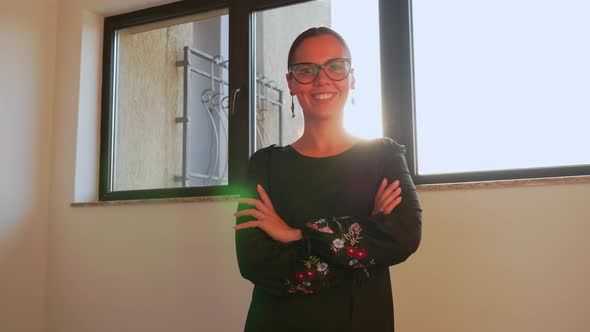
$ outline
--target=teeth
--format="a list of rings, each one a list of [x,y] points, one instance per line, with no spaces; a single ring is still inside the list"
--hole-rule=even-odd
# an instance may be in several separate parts
[[[313,96],[317,99],[323,100],[324,99],[328,99],[332,97],[334,95],[330,94],[320,94],[315,96]]]

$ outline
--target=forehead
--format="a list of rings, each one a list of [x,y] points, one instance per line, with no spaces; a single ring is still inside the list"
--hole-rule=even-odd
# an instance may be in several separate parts
[[[308,38],[299,44],[294,53],[293,63],[302,62],[324,63],[325,61],[336,58],[348,57],[350,56],[340,41],[335,37],[331,35],[321,35]]]

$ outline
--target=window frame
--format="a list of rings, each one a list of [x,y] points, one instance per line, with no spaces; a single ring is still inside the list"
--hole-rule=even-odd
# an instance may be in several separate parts
[[[113,113],[113,99],[116,83],[112,78],[115,74],[116,56],[116,32],[121,29],[183,17],[200,13],[224,9],[231,9],[227,1],[211,0],[201,1],[182,1],[104,18],[103,57],[103,63],[101,109],[99,189],[99,201],[128,200],[199,196],[218,196],[235,194],[235,190],[230,185],[201,187],[182,187],[110,191],[112,182],[112,148],[114,141],[112,129]],[[230,88],[232,87],[231,72],[230,73]],[[228,126],[232,126],[232,117]],[[231,159],[232,150],[228,151]],[[230,35],[230,45],[232,42]]]

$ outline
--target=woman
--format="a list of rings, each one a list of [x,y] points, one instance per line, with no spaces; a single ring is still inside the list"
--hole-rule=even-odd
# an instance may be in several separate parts
[[[355,83],[350,51],[341,36],[332,30],[323,27],[306,30],[293,43],[289,52],[287,80],[291,94],[297,97],[304,114],[304,132],[297,141],[285,147],[271,146],[258,150],[250,157],[246,187],[238,206],[236,232],[236,245],[239,268],[243,277],[255,285],[245,331],[364,331],[377,332],[394,330],[392,294],[390,284],[389,267],[404,261],[419,247],[421,233],[421,210],[417,195],[404,158],[404,147],[389,138],[362,140],[348,134],[343,127],[343,108]]]

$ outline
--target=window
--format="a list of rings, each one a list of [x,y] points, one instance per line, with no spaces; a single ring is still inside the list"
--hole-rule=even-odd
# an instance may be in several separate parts
[[[415,120],[407,116],[402,129],[415,128],[415,134],[408,130],[405,136],[414,138],[413,169],[416,183],[430,183],[578,175],[590,173],[590,132],[586,128],[590,120],[590,101],[587,96],[590,88],[590,66],[587,60],[590,56],[590,48],[585,44],[590,26],[586,19],[590,11],[587,1],[567,0],[557,8],[547,3],[503,0],[490,3],[475,2],[414,0],[412,4]]]
[[[589,27],[582,18],[589,8],[578,0],[567,0],[573,11],[550,13],[545,5],[525,6],[525,2],[487,5],[453,2],[442,4],[425,0],[376,0],[361,2],[350,0],[209,0],[179,2],[106,18],[104,50],[101,143],[100,200],[107,200],[236,194],[251,153],[270,144],[287,145],[299,136],[303,119],[296,103],[296,118],[291,117],[289,92],[285,83],[286,54],[293,38],[307,27],[322,25],[334,27],[350,44],[357,81],[356,106],[345,109],[345,124],[363,124],[359,127],[347,127],[356,135],[367,137],[388,136],[407,146],[408,165],[417,184],[590,174],[589,135],[581,129],[588,121],[589,105],[584,93],[588,88],[588,49],[582,41]],[[547,28],[542,22],[561,20]],[[538,110],[541,105],[550,105],[550,109]]]
[[[379,0],[368,1],[360,8],[354,8],[359,3],[351,0],[286,1],[236,0],[232,1],[184,1],[106,18],[105,25],[101,143],[100,200],[109,200],[234,194],[245,171],[249,156],[256,150],[271,144],[286,145],[298,138],[303,125],[303,119],[297,104],[296,119],[291,116],[289,92],[285,80],[287,54],[291,41],[306,28],[321,25],[333,27],[343,35],[350,45],[359,88],[354,95],[355,103],[346,109],[346,123],[350,131],[365,138],[382,136],[379,30],[387,26],[387,21],[379,23]],[[350,22],[363,19],[368,23],[352,29]]]
[[[195,4],[180,2],[173,4],[107,18],[105,22],[105,43],[101,153],[100,200],[200,195],[218,193],[228,186],[229,94],[229,9],[222,4]]]

